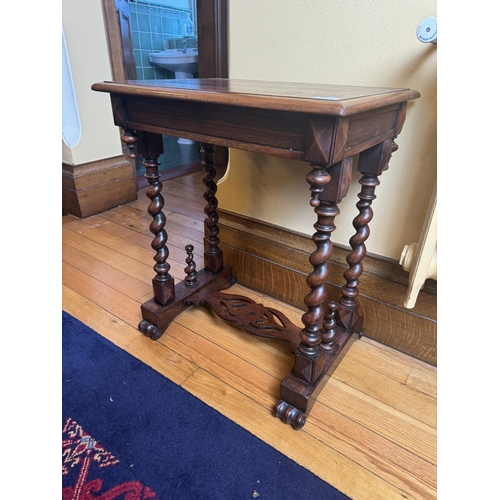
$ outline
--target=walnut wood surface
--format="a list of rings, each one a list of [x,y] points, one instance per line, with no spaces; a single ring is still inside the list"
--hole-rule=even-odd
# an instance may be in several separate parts
[[[357,286],[365,253],[364,240],[368,237],[374,186],[379,183],[377,177],[387,168],[391,152],[397,148],[394,142],[404,123],[407,101],[419,97],[418,92],[406,89],[264,82],[209,78],[184,80],[110,82],[92,85],[94,90],[110,93],[115,124],[125,130],[122,139],[134,157],[136,149],[145,157],[146,177],[150,185],[147,194],[151,201],[148,211],[153,218],[150,228],[154,236],[152,247],[156,251],[153,282],[154,298],[142,307],[143,319],[138,328],[149,337],[160,339],[164,329],[191,301],[188,297],[175,296],[180,284],[175,285],[169,271],[167,239],[159,170],[160,134],[184,137],[200,142],[204,176],[206,206],[204,267],[202,274],[196,273],[192,246],[186,246],[188,257],[184,285],[190,295],[198,285],[199,291],[192,294],[193,303],[209,303],[220,317],[228,319],[253,334],[255,327],[246,316],[254,315],[262,322],[271,317],[256,306],[245,307],[234,320],[230,299],[220,300],[220,278],[226,285],[233,269],[224,265],[220,247],[215,177],[215,146],[232,147],[310,162],[312,169],[306,177],[311,193],[310,203],[317,217],[312,238],[316,248],[308,258],[312,267],[306,279],[309,290],[304,299],[307,310],[302,317],[303,328],[299,332],[294,328],[277,338],[287,341],[289,335],[295,338],[290,342],[296,346],[293,367],[281,383],[279,400],[273,414],[297,429],[301,429],[312,406],[331,371],[338,364],[353,340],[353,333],[361,333],[363,321],[359,309]],[[345,194],[352,177],[352,156],[361,153],[359,169],[363,174],[358,216],[354,222],[357,233],[350,241],[352,251],[348,256],[349,270],[344,273],[345,281],[340,301],[327,301],[328,260],[332,252],[331,233],[335,229],[334,220],[339,211],[337,204]]]
[[[341,116],[346,116],[396,103],[405,102],[420,97],[419,92],[408,89],[318,84],[311,84],[241,80],[221,78],[205,78],[203,79],[166,80],[134,80],[96,83],[92,86],[93,90],[117,94],[146,96],[164,99],[188,99],[194,102],[205,102],[232,105],[240,105],[262,109],[305,112]]]
[[[418,92],[406,89],[397,89],[332,85],[314,85],[230,80],[222,78],[203,79],[111,82],[96,83],[92,86],[93,90],[111,93],[112,106],[116,125],[123,128],[184,137],[200,142],[311,162],[330,166],[380,143],[393,138],[400,132],[406,112],[406,102],[419,96]]]

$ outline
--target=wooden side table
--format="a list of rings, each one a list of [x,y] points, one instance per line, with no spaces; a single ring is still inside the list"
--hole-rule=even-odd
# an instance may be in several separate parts
[[[148,210],[152,218],[154,261],[153,298],[142,305],[142,318],[139,331],[157,340],[180,312],[193,305],[209,304],[218,316],[255,335],[287,341],[294,356],[294,366],[281,383],[279,399],[274,411],[276,416],[297,429],[301,428],[320,390],[353,341],[362,331],[363,318],[359,315],[358,286],[372,212],[371,205],[380,174],[387,168],[391,155],[397,148],[394,140],[403,127],[408,101],[419,97],[419,92],[407,89],[263,82],[223,79],[191,79],[181,80],[108,82],[93,84],[92,90],[110,93],[115,124],[123,129],[122,141],[127,145],[132,159],[138,150],[143,155],[148,183],[147,195],[151,201]],[[302,318],[303,326],[296,326],[279,311],[265,307],[245,297],[220,292],[236,283],[231,267],[225,264],[219,245],[214,153],[217,145],[310,162],[312,168],[306,178],[311,194],[310,204],[317,216],[312,239],[317,247],[310,257],[312,270],[306,280],[310,289],[304,300],[307,309]],[[163,152],[161,134],[187,138],[200,142],[206,190],[204,267],[198,271],[192,257],[193,247],[187,244],[186,277],[176,285],[169,272],[167,237],[158,159]],[[345,283],[337,300],[327,297],[325,286],[328,272],[326,263],[332,253],[331,234],[335,228],[334,221],[339,212],[338,204],[346,194],[352,178],[353,156],[358,154],[361,188],[357,205],[359,212],[353,223],[356,232],[350,240],[352,251],[347,258],[348,268],[344,274]]]

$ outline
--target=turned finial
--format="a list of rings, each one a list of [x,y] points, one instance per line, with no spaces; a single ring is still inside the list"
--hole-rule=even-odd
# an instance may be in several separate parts
[[[129,150],[129,156],[132,160],[136,158],[136,143],[138,142],[139,138],[132,129],[124,129],[124,133],[121,137],[121,141],[126,145]]]
[[[336,324],[335,319],[335,312],[338,308],[337,302],[331,300],[328,304],[328,309],[325,315],[324,320],[325,320],[323,325],[324,331],[322,335],[322,347],[326,350],[333,350],[333,342],[335,335],[335,328]]]
[[[185,249],[187,253],[186,261],[187,265],[184,271],[186,273],[185,284],[188,287],[195,287],[199,284],[197,280],[198,273],[196,270],[196,265],[194,261],[193,254],[194,249],[193,245],[186,245]]]

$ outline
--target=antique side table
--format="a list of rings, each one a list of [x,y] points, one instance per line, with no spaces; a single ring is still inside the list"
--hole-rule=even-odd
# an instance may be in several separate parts
[[[387,168],[392,152],[398,149],[394,141],[404,124],[408,100],[419,98],[419,92],[407,89],[266,82],[223,79],[106,82],[93,84],[92,90],[110,93],[115,124],[123,129],[122,141],[128,146],[132,159],[138,150],[143,156],[148,184],[147,195],[151,201],[148,210],[152,218],[154,261],[153,298],[142,305],[142,319],[138,330],[153,339],[158,339],[180,312],[193,305],[209,304],[218,316],[253,334],[286,341],[295,358],[290,373],[283,379],[274,414],[297,429],[301,428],[319,392],[355,338],[361,334],[363,319],[359,314],[358,285],[372,213],[371,205],[380,174]],[[231,267],[225,264],[219,245],[214,153],[217,145],[310,162],[311,169],[306,178],[311,194],[310,203],[317,217],[312,238],[316,247],[309,259],[313,268],[306,281],[310,289],[304,300],[306,311],[302,317],[302,326],[296,326],[279,311],[265,307],[245,297],[221,292],[236,283]],[[167,237],[158,159],[163,152],[161,134],[191,139],[199,142],[204,171],[206,209],[203,269],[197,270],[192,257],[193,246],[187,245],[186,278],[176,284],[169,273]],[[327,261],[332,254],[331,233],[335,229],[334,220],[339,213],[338,204],[346,194],[352,178],[353,156],[358,155],[361,188],[357,205],[360,214],[352,221],[356,232],[350,240],[352,251],[347,258],[348,268],[344,274],[345,283],[337,300],[327,297],[325,283],[328,274]]]

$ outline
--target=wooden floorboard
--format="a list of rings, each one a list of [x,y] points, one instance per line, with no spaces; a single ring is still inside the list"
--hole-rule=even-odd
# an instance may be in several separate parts
[[[153,341],[136,330],[141,319],[140,304],[152,297],[151,285],[153,258],[149,228],[151,218],[147,211],[149,201],[143,188],[134,202],[85,219],[66,214],[62,219],[63,263],[63,309],[229,418],[337,488],[355,500],[436,499],[436,368],[366,338],[356,341],[319,396],[303,429],[297,432],[272,415],[281,380],[291,368],[293,358],[283,343],[251,336],[220,320],[208,308],[189,309],[180,314],[158,341]],[[204,188],[201,181],[203,173],[197,173],[164,182],[166,226],[168,237],[170,271],[176,280],[184,278],[185,245],[194,242],[196,262],[201,266],[203,250]],[[300,326],[301,310],[236,284],[230,292],[248,295],[255,300],[282,311],[294,322]]]

